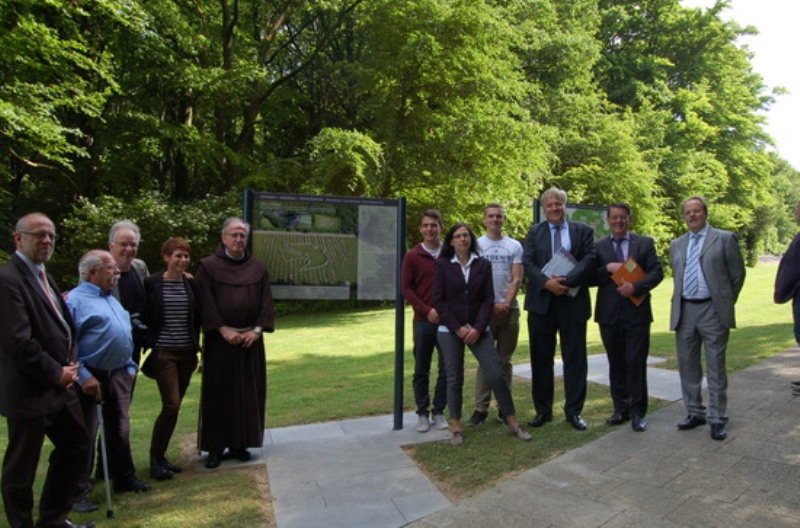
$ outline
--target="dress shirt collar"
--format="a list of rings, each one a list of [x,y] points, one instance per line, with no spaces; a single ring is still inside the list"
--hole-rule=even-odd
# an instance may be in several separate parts
[[[704,238],[707,234],[710,226],[707,222],[706,224],[701,230],[696,233],[694,233],[690,231],[689,234],[690,237],[695,237]]]
[[[469,267],[473,261],[479,257],[478,255],[474,253],[470,253],[470,254],[469,258],[467,262],[463,267]],[[454,254],[450,261],[457,264],[461,265],[461,264],[458,258],[457,254]]]
[[[92,283],[87,281],[83,281],[79,286],[83,289],[88,293],[94,295],[98,297],[105,297],[109,296],[112,292],[104,292],[97,286]]]
[[[35,263],[23,253],[19,251],[15,251],[16,255],[23,261],[34,276],[34,277],[38,278],[40,272],[44,272],[45,268],[44,264],[37,264]]]

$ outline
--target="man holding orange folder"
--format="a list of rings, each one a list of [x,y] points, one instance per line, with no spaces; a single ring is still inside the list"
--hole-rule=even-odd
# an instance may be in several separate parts
[[[607,213],[607,219],[611,235],[596,242],[598,268],[595,275],[598,287],[595,314],[609,362],[610,390],[615,412],[605,421],[610,425],[620,425],[630,419],[633,431],[642,432],[647,428],[646,415],[648,400],[646,365],[650,341],[650,326],[653,320],[649,292],[663,280],[662,264],[656,253],[653,238],[630,232],[631,210],[629,204],[618,202],[611,205]]]

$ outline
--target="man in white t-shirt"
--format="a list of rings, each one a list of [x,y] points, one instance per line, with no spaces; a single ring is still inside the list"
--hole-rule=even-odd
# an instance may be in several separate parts
[[[484,210],[483,222],[487,233],[478,239],[478,246],[481,256],[492,263],[495,300],[493,315],[490,328],[506,382],[510,388],[513,368],[511,359],[518,342],[520,310],[516,299],[523,274],[522,256],[523,252],[522,244],[514,239],[503,234],[502,229],[506,218],[504,209],[500,204],[493,203],[486,206]],[[482,370],[478,368],[476,381],[475,404],[476,409],[467,423],[471,426],[476,426],[484,422],[488,416],[488,410],[491,400],[491,390]],[[502,416],[498,410],[498,418],[502,420]]]

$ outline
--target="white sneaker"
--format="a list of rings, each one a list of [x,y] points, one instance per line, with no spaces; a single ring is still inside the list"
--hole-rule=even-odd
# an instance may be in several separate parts
[[[445,430],[449,428],[448,424],[443,415],[441,414],[433,414],[433,423],[436,428],[440,430]]]
[[[423,433],[429,431],[430,427],[430,424],[427,416],[419,415],[418,424],[417,422],[416,431]]]

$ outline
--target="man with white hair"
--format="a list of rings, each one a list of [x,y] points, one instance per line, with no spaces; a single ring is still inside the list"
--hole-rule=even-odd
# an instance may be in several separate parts
[[[528,313],[528,322],[532,376],[532,394],[536,415],[529,423],[532,427],[540,427],[553,419],[554,377],[554,359],[557,334],[560,341],[564,370],[565,403],[564,408],[566,421],[576,430],[586,430],[588,425],[580,415],[585,402],[588,364],[586,343],[587,321],[592,313],[588,287],[594,274],[596,255],[592,228],[583,223],[566,219],[567,192],[553,187],[542,193],[541,201],[547,221],[531,226],[523,246],[523,266],[528,285],[524,306]],[[560,250],[571,255],[576,263],[573,269],[563,275],[548,275],[542,270]]]
[[[97,427],[96,402],[102,402],[103,421],[107,448],[109,476],[113,479],[115,492],[142,492],[150,490],[150,485],[137,479],[131,453],[129,434],[129,412],[131,392],[137,368],[132,359],[133,344],[129,315],[111,293],[117,282],[120,273],[116,263],[109,251],[91,250],[82,257],[79,264],[80,284],[70,292],[67,303],[75,323],[79,365],[78,379],[81,389],[81,403],[91,439],[95,438]],[[90,471],[93,465],[91,452],[87,458],[82,481],[82,489],[87,489]]]
[[[146,301],[144,286],[144,279],[149,273],[146,263],[140,259],[136,258],[141,238],[139,227],[134,223],[128,220],[122,220],[113,224],[109,231],[109,251],[113,257],[119,270],[119,277],[118,282],[112,291],[112,295],[119,300],[123,307],[130,314],[134,341],[133,360],[138,365],[145,344],[147,328],[141,323]]]

